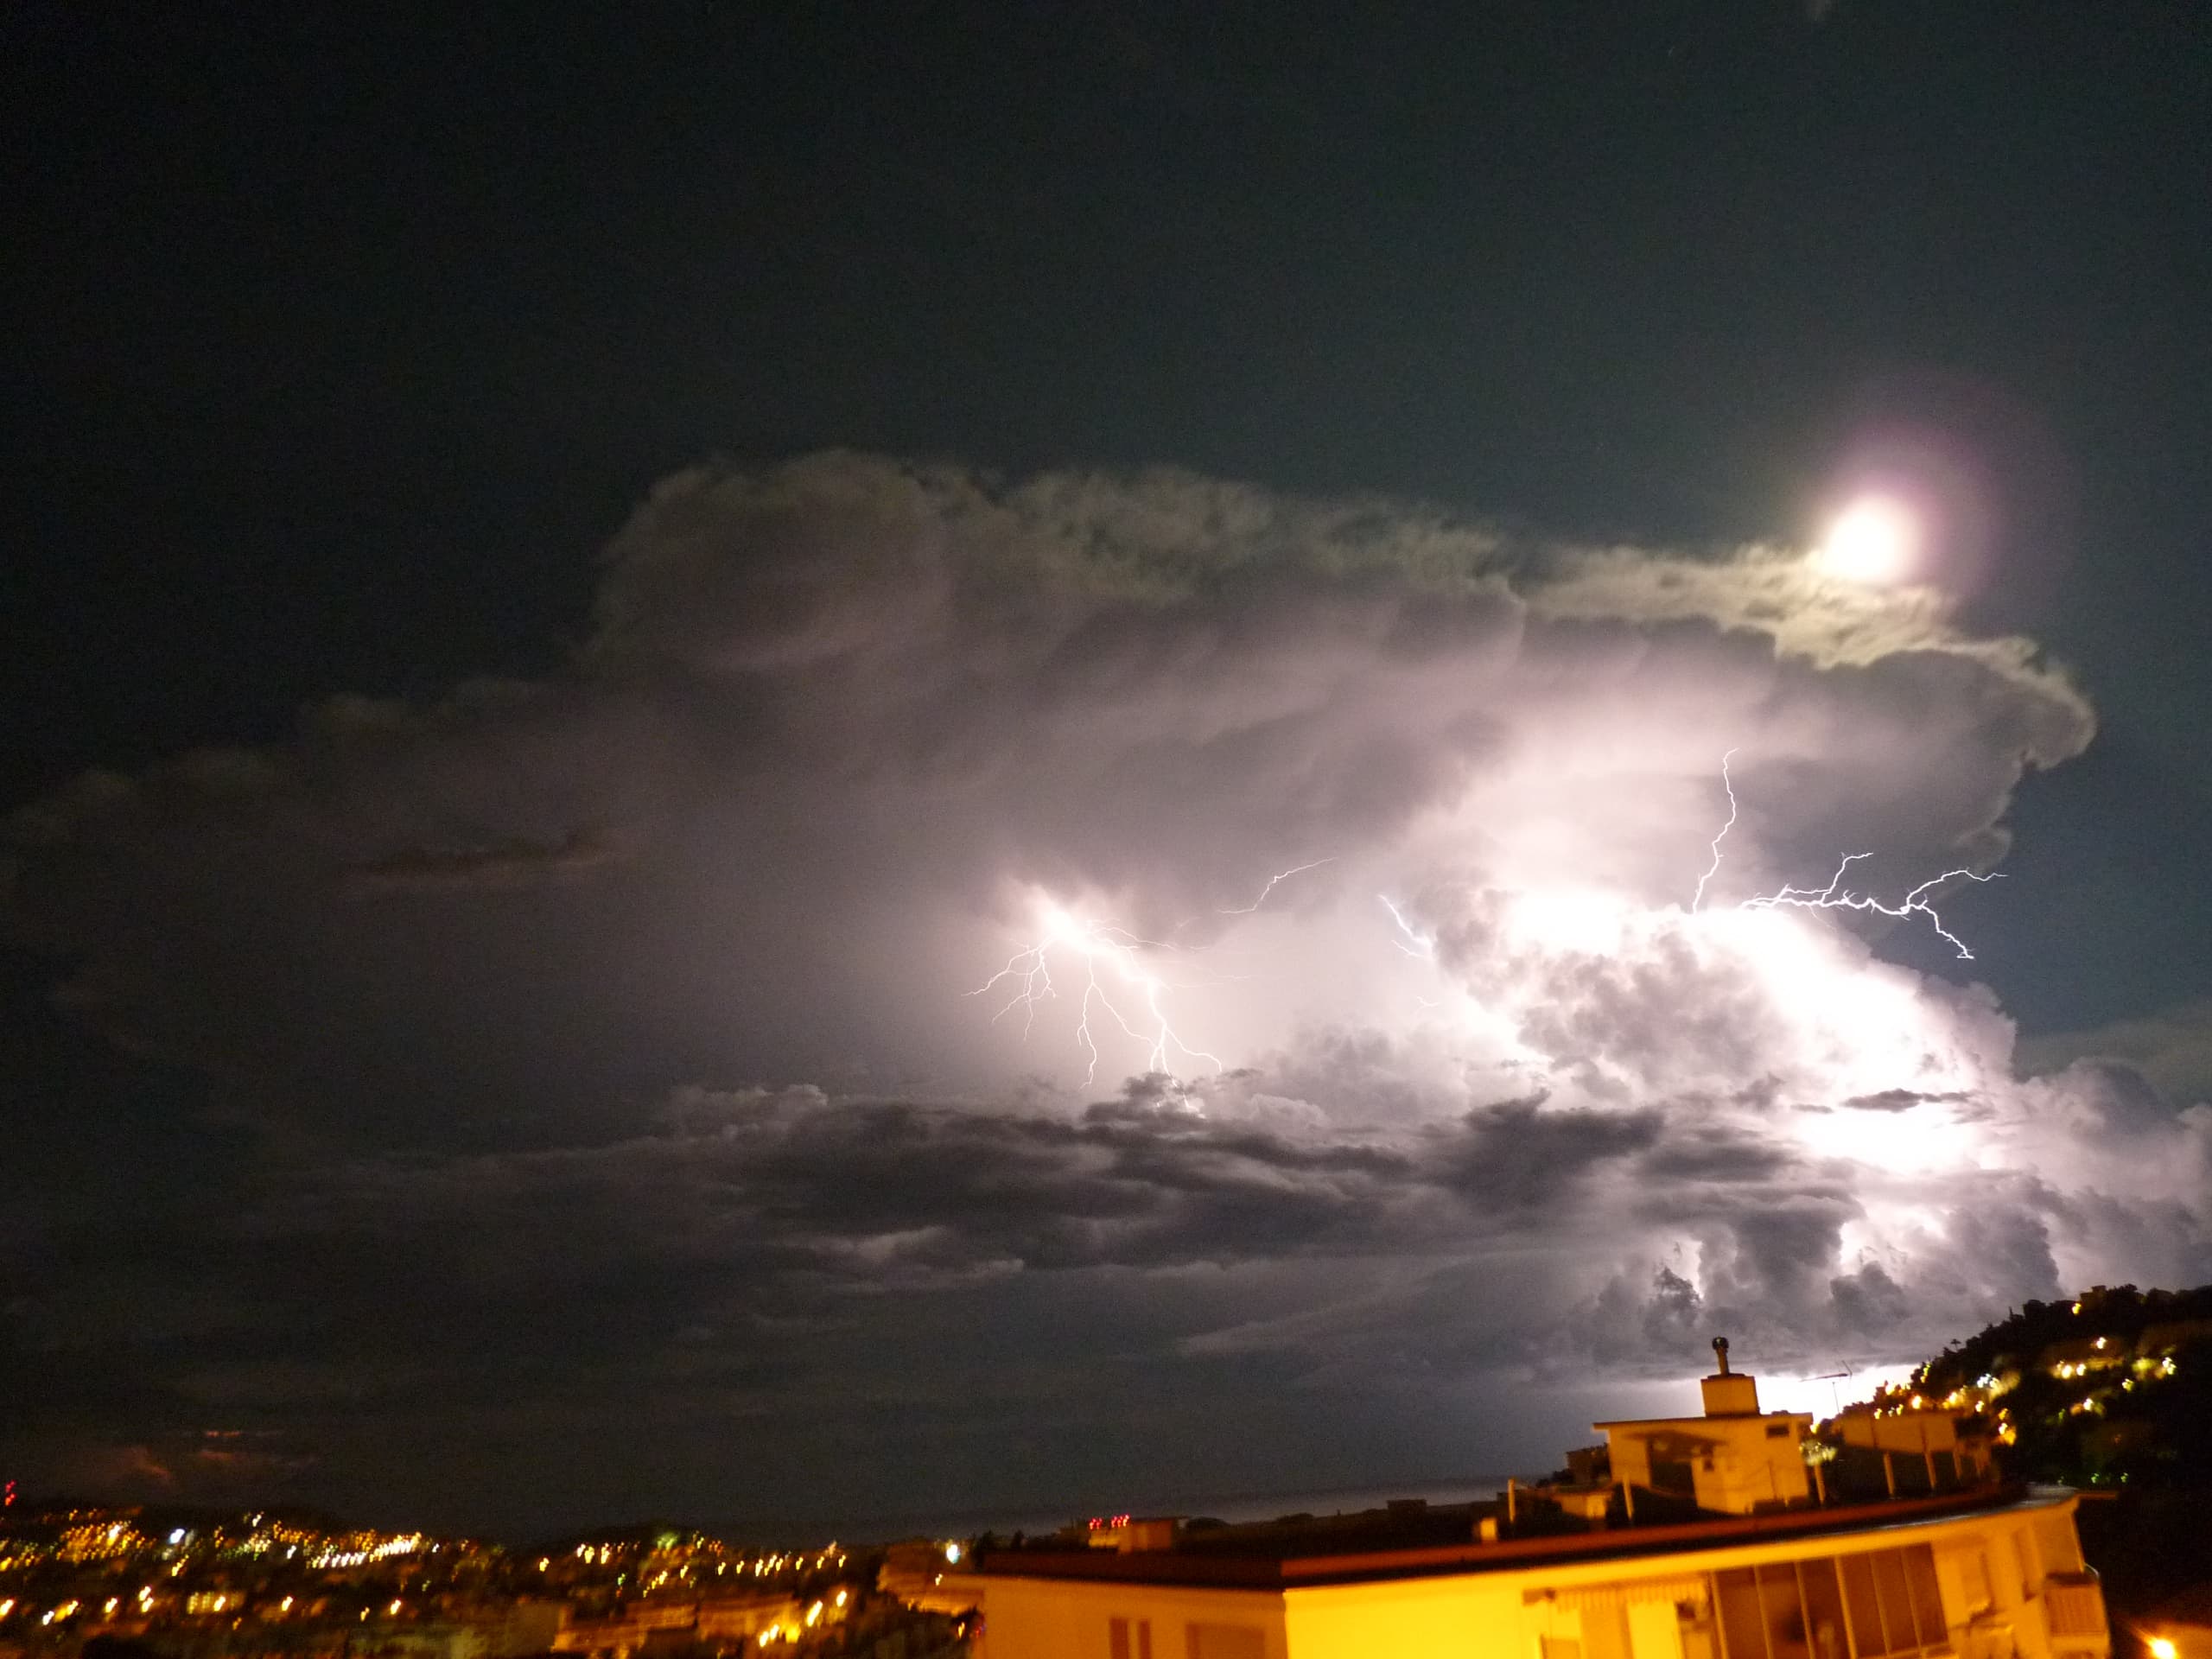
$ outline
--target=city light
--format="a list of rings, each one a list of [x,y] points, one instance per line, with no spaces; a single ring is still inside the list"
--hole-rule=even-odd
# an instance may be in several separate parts
[[[450,1634],[469,1651],[488,1651],[513,1638],[519,1610],[560,1621],[559,1629],[594,1625],[595,1651],[639,1651],[659,1630],[692,1631],[706,1645],[754,1637],[761,1647],[801,1644],[848,1618],[865,1598],[854,1586],[808,1580],[847,1563],[837,1545],[789,1550],[736,1547],[702,1534],[676,1533],[568,1545],[560,1555],[512,1556],[496,1546],[409,1532],[315,1529],[260,1516],[211,1521],[170,1546],[168,1529],[138,1531],[131,1509],[79,1509],[53,1516],[51,1529],[26,1536],[0,1529],[0,1573],[67,1565],[79,1594],[65,1599],[60,1586],[32,1598],[21,1592],[0,1600],[0,1619],[36,1619],[51,1643],[86,1622],[140,1620],[149,1642],[183,1635],[198,1643],[253,1626],[274,1637],[281,1622],[283,1651],[333,1654],[361,1643],[379,1619],[397,1641],[420,1620],[424,1644],[437,1646]],[[964,1546],[939,1541],[924,1546],[933,1560],[965,1560]],[[88,1567],[105,1580],[97,1587],[82,1575]],[[250,1561],[250,1582],[235,1576]],[[535,1639],[550,1640],[550,1624]]]

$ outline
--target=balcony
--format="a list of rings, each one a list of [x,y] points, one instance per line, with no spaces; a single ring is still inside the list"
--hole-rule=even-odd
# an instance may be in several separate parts
[[[2104,1656],[2111,1651],[2109,1628],[2100,1582],[2094,1572],[2052,1573],[2045,1580],[2039,1597],[2053,1654]]]

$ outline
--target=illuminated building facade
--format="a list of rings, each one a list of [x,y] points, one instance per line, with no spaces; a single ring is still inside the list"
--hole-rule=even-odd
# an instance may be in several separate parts
[[[1826,1431],[1838,1444],[1837,1482],[1855,1493],[1902,1495],[1958,1489],[1986,1481],[1993,1471],[1991,1437],[1976,1420],[1932,1407],[1880,1408],[1863,1405],[1847,1409],[1829,1422]]]
[[[963,1585],[982,1612],[980,1659],[1344,1659],[1384,1654],[1421,1659],[1880,1659],[1955,1654],[1961,1659],[2041,1659],[2110,1654],[2101,1589],[2083,1567],[2073,1521],[2075,1494],[1998,1491],[1433,1548],[1315,1556],[1152,1552],[1007,1552],[987,1557]]]
[[[2112,1651],[2101,1588],[2079,1550],[2073,1491],[1996,1486],[1962,1440],[1941,1447],[1949,1475],[1902,1497],[1894,1479],[1869,1503],[1829,1491],[1821,1471],[1840,1446],[1812,1436],[1808,1414],[1760,1412],[1754,1378],[1729,1370],[1724,1342],[1718,1371],[1703,1381],[1703,1416],[1601,1423],[1610,1454],[1604,1484],[1587,1457],[1572,1487],[1531,1489],[1519,1510],[1478,1521],[1464,1542],[1405,1548],[1335,1548],[1320,1535],[1119,1528],[1109,1550],[1079,1535],[1061,1549],[1004,1549],[938,1577],[932,1591],[981,1610],[980,1659],[2101,1659]],[[1933,1467],[1935,1427],[1894,1415],[1866,1418],[1865,1452]]]
[[[1814,1499],[1815,1485],[1804,1452],[1814,1420],[1809,1413],[1761,1413],[1754,1377],[1729,1369],[1726,1340],[1716,1339],[1717,1372],[1701,1380],[1702,1416],[1602,1422],[1593,1426],[1606,1435],[1612,1483],[1624,1491],[1624,1507],[1632,1517],[1635,1493],[1639,1490],[1689,1499],[1699,1510],[1716,1514],[1744,1514],[1804,1504]]]

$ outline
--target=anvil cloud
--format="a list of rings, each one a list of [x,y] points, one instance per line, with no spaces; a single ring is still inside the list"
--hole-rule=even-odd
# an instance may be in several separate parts
[[[999,480],[838,453],[770,467],[699,467],[664,481],[607,548],[589,638],[556,677],[465,685],[430,705],[342,697],[308,712],[295,741],[81,779],[9,824],[9,913],[68,964],[61,996],[105,1039],[207,1078],[206,1112],[238,1137],[223,1205],[160,1270],[54,1207],[13,1340],[49,1369],[137,1378],[94,1418],[33,1402],[48,1462],[198,1488],[232,1477],[190,1449],[218,1419],[269,1437],[259,1475],[343,1497],[395,1434],[543,1510],[639,1491],[631,1463],[573,1440],[618,1408],[667,1464],[645,1484],[698,1513],[769,1512],[766,1485],[803,1482],[824,1515],[917,1501],[1232,1484],[1541,1462],[1595,1391],[1682,1373],[1715,1327],[1780,1371],[1904,1359],[2016,1300],[2094,1278],[2201,1279],[2212,1270],[2212,1111],[2109,1061],[2024,1077],[2009,1021],[1986,989],[1885,959],[1883,938],[1833,913],[1739,906],[1859,852],[1853,884],[1893,898],[1944,868],[2000,869],[2012,791],[2091,741],[2088,704],[2027,642],[1963,635],[1936,594],[1843,585],[1789,550],[1541,547],[1399,503],[1306,501],[1174,474]],[[1056,1001],[969,995],[1036,938],[1047,906],[1128,930],[1181,1036],[1221,1060],[1148,1075],[1144,1043],[1096,1015],[1096,1070],[1077,1034],[1081,957],[1055,958]],[[1740,810],[1700,906],[1691,899],[1727,810],[1718,767],[1729,749]],[[1564,1417],[1497,1403],[1542,1377]]]

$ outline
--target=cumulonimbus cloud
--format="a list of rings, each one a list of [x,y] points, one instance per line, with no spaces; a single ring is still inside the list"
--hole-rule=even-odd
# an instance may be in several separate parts
[[[236,1224],[310,1256],[371,1240],[406,1281],[544,1306],[527,1240],[548,1204],[576,1217],[611,1283],[636,1284],[682,1375],[717,1340],[889,1286],[976,1298],[1036,1274],[1152,1276],[1166,1306],[1199,1269],[1277,1274],[1284,1304],[1229,1319],[1192,1300],[1150,1338],[1182,1362],[1295,1351],[1317,1377],[1420,1340],[1446,1369],[1593,1361],[1620,1372],[1676,1367],[1724,1319],[1785,1364],[1902,1356],[2070,1277],[2205,1275],[2212,1113],[2088,1065],[2024,1082],[2010,1024],[1986,991],[1885,961],[1864,915],[1741,905],[1787,884],[1815,892],[1846,852],[1853,885],[1891,900],[1943,869],[1996,870],[2013,790],[2091,740],[2088,702],[2027,643],[1961,633],[1938,594],[1843,585],[1789,550],[1541,547],[1402,503],[1304,500],[1175,474],[991,478],[835,453],[771,467],[698,467],[663,482],[607,549],[588,642],[545,681],[473,683],[427,707],[347,697],[310,712],[294,742],[89,778],[18,812],[8,825],[8,915],[67,961],[67,1001],[114,1041],[203,1071],[283,1170]],[[1044,941],[1054,994],[1020,1002],[969,994]],[[1531,1292],[1470,1322],[1442,1303],[1478,1268]],[[458,1262],[425,1246],[466,1213],[482,1255]],[[1184,1039],[1156,1077],[1155,1006]]]

